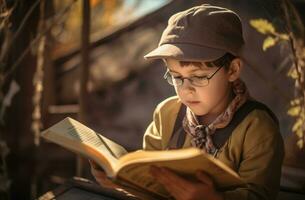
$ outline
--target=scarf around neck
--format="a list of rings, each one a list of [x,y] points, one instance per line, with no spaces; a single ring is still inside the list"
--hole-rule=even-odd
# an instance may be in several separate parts
[[[187,107],[186,111],[186,115],[184,116],[183,123],[183,128],[185,132],[191,136],[191,144],[193,147],[197,147],[210,154],[216,154],[218,149],[215,146],[213,142],[212,135],[215,133],[216,129],[223,128],[227,126],[231,121],[233,117],[235,112],[250,98],[247,88],[245,84],[241,79],[238,79],[232,83],[232,89],[235,96],[234,97],[227,107],[221,114],[217,116],[213,122],[208,125],[202,125],[197,116]]]

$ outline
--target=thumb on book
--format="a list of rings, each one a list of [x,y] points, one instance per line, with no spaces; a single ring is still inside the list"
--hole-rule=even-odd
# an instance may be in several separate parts
[[[99,167],[95,161],[88,159],[90,160],[88,160],[92,168],[96,169],[100,168]]]

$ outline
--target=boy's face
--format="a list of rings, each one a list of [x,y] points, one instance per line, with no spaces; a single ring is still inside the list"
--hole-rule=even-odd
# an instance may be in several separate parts
[[[227,70],[222,67],[209,81],[208,85],[203,87],[193,86],[188,79],[184,79],[183,84],[179,86],[175,86],[175,90],[182,103],[191,109],[193,113],[199,116],[210,114],[218,114],[221,110],[226,100],[227,102],[231,93],[231,89],[230,78],[229,74]],[[173,77],[186,78],[190,78],[195,76],[199,77],[206,76],[208,77],[216,71],[219,67],[208,67],[204,64],[200,67],[192,65],[185,66],[181,66],[178,60],[168,58],[166,61],[169,72]]]

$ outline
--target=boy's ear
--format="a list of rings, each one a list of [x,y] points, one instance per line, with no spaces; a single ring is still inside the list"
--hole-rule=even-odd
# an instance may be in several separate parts
[[[228,79],[231,83],[232,82],[236,80],[240,77],[241,71],[243,67],[243,63],[241,59],[239,58],[234,58],[236,59],[232,60],[229,68],[228,75],[229,75]]]

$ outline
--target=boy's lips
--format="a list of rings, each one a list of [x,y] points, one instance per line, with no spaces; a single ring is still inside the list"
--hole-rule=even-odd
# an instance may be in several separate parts
[[[186,103],[190,105],[199,104],[201,102],[199,101],[186,101]]]

